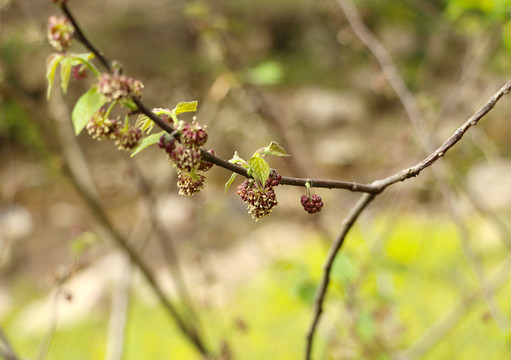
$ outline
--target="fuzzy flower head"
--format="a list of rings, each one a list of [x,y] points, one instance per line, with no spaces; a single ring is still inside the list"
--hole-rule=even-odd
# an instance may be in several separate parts
[[[275,193],[272,187],[268,186],[263,188],[258,187],[253,179],[246,179],[237,189],[237,194],[244,202],[248,204],[248,212],[256,221],[262,217],[270,214],[275,206],[278,204]]]
[[[194,147],[198,148],[204,145],[208,139],[208,135],[205,130],[203,126],[194,121],[192,124],[182,122],[179,127],[181,132],[181,140],[183,144],[188,147]]]
[[[196,194],[205,187],[205,178],[202,174],[198,174],[193,172],[192,173],[178,172],[178,183],[177,183],[179,190],[179,195],[186,196],[192,196]]]
[[[132,96],[140,97],[143,86],[142,82],[138,80],[121,75],[116,74],[112,75],[105,73],[101,75],[99,83],[98,88],[99,93],[103,95],[109,101],[113,101]]]
[[[47,30],[47,36],[49,44],[57,51],[60,52],[64,51],[72,45],[74,32],[74,28],[68,19],[64,16],[54,16],[54,15],[49,18]]]
[[[99,141],[114,138],[116,133],[120,126],[120,121],[113,119],[108,119],[105,115],[105,109],[99,109],[90,120],[86,127],[89,134],[95,139]]]
[[[140,129],[136,128],[128,127],[130,128],[125,128],[117,130],[115,134],[115,143],[119,149],[128,152],[132,151],[139,143],[143,135]]]
[[[197,170],[201,163],[201,156],[199,148],[190,148],[179,146],[175,146],[170,153],[169,156],[173,165],[175,166],[177,170],[185,172],[190,172],[193,170]]]

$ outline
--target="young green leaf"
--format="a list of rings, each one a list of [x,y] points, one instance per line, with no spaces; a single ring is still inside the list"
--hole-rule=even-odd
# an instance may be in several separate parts
[[[61,87],[63,94],[66,94],[70,78],[72,65],[72,59],[69,57],[65,57],[60,63],[60,67]]]
[[[182,102],[178,103],[174,109],[171,111],[176,115],[178,115],[185,112],[195,112],[197,111],[198,101],[193,101],[191,102]]]
[[[265,183],[268,178],[270,173],[270,169],[268,164],[267,163],[262,157],[258,156],[253,156],[249,161],[249,163],[250,171],[253,177],[257,179],[260,183],[263,187]]]
[[[160,138],[164,133],[165,135],[165,131],[163,131],[158,133],[147,136],[141,139],[137,147],[136,146],[130,156],[131,157],[133,157],[148,147],[158,142]]]
[[[72,122],[74,127],[75,135],[78,135],[88,123],[96,111],[98,111],[106,102],[105,98],[97,92],[97,88],[93,87],[79,98],[72,112]]]
[[[145,131],[148,135],[154,127],[155,123],[147,116],[143,114],[140,114],[137,119],[135,125],[138,128],[143,132]]]
[[[96,56],[92,53],[90,53],[76,54],[73,53],[68,55],[71,60],[71,65],[74,66],[82,64],[84,65],[90,70],[97,76],[100,76],[100,72],[90,61]]]
[[[59,54],[53,54],[48,58],[47,62],[47,66],[46,77],[48,82],[47,97],[49,99],[51,92],[57,67],[59,65],[63,58],[63,56]]]
[[[234,180],[237,176],[239,174],[235,173],[232,173],[231,177],[229,179],[226,183],[224,188],[224,192],[227,192],[228,189]]]
[[[262,153],[265,155],[270,155],[282,157],[286,157],[289,156],[289,155],[282,146],[280,146],[277,142],[273,141],[266,147],[265,147]]]

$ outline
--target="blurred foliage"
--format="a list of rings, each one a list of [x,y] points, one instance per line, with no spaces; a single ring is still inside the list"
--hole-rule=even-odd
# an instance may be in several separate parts
[[[325,310],[328,314],[321,325],[316,345],[316,354],[327,353],[334,359],[390,359],[394,351],[407,347],[464,297],[468,289],[475,290],[477,285],[462,255],[455,227],[444,220],[412,217],[389,225],[388,218],[377,221],[372,227],[355,228],[342,253],[336,260]],[[236,358],[247,360],[300,358],[305,344],[305,330],[310,319],[310,304],[326,253],[323,241],[319,238],[311,238],[281,258],[277,258],[267,267],[251,279],[245,282],[226,303],[211,305],[200,314],[211,344],[218,344],[226,340]],[[198,358],[161,309],[150,305],[135,296],[130,312],[126,344],[126,359],[193,359]],[[499,330],[482,301],[472,308],[468,307],[466,313],[445,339],[439,339],[439,344],[422,358],[427,359],[461,358],[465,359],[506,358],[511,355],[509,336]],[[47,360],[100,358],[104,355],[107,319],[99,308],[97,313],[78,325],[57,331]],[[17,336],[13,338],[15,348],[22,350],[24,356],[33,357],[39,345],[36,336],[25,338]],[[480,253],[486,259],[485,266],[489,271],[505,257],[498,248],[487,248]],[[499,301],[504,305],[511,294],[511,285],[507,284],[498,294]],[[386,238],[372,238],[372,234],[388,233]],[[17,329],[10,329],[7,321],[8,333],[20,334]]]

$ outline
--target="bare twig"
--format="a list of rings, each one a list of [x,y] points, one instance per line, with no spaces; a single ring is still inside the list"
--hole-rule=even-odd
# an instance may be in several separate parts
[[[321,280],[315,296],[313,310],[313,317],[308,330],[305,357],[306,360],[310,359],[311,355],[314,337],[323,309],[323,305],[330,279],[330,272],[334,261],[338,252],[342,246],[349,231],[361,213],[371,202],[375,197],[375,195],[369,194],[364,194],[350,212],[345,218],[342,223],[341,229],[339,234],[332,244],[323,266],[322,265],[323,272]]]
[[[357,10],[351,0],[336,0],[342,8],[352,28],[356,34],[366,45],[376,58],[388,80],[398,96],[418,137],[423,145],[424,149],[427,153],[431,153],[436,140],[433,134],[428,135],[428,132],[424,131],[426,124],[414,96],[408,88],[399,73],[390,55],[385,47],[371,31],[366,26],[361,19]],[[446,180],[446,171],[444,166],[440,166],[432,169],[436,179],[440,186],[443,195],[448,204],[451,216],[458,230],[464,255],[479,283],[480,288],[486,300],[491,313],[499,326],[503,330],[508,328],[508,322],[502,314],[498,306],[492,293],[486,292],[484,272],[479,262],[472,249],[467,229],[461,218],[460,210],[455,205],[455,201],[453,193],[453,187]],[[464,81],[466,76],[461,79]]]
[[[473,115],[462,125],[439,147],[422,161],[413,166],[381,180],[375,181],[370,185],[381,192],[390,186],[398,182],[403,181],[416,176],[423,170],[432,165],[438,160],[461,139],[468,129],[473,126],[494,108],[497,103],[504,95],[509,93],[511,89],[511,81],[509,81],[496,93]],[[313,338],[322,312],[323,303],[329,281],[332,260],[325,263],[331,265],[324,267],[323,276],[320,286],[317,290],[312,322],[307,336],[306,351],[306,355],[305,359],[310,359]],[[338,239],[333,243],[327,259],[334,258],[342,245],[344,238]],[[359,213],[353,214],[353,210],[355,210],[361,205],[360,200],[346,219],[350,220],[354,216],[353,221],[348,223],[351,228]],[[368,203],[373,199],[375,195],[366,194],[361,200],[368,199]],[[343,221],[343,233],[346,225]],[[349,227],[344,234],[344,237],[349,229]]]

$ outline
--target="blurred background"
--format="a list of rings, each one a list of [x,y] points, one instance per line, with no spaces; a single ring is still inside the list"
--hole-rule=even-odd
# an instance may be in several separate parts
[[[313,298],[327,252],[345,217],[360,195],[340,190],[313,189],[326,203],[321,214],[308,215],[298,202],[306,188],[277,186],[278,205],[270,216],[254,223],[236,192],[240,179],[224,194],[229,171],[215,167],[207,173],[207,188],[191,199],[178,196],[175,172],[164,153],[154,145],[131,159],[109,141],[95,142],[85,131],[75,138],[69,116],[77,99],[95,82],[93,78],[71,82],[66,96],[56,87],[46,100],[45,62],[52,51],[46,41],[47,18],[60,10],[49,1],[1,0],[0,110],[0,327],[21,359],[197,359],[201,358],[167,315],[144,280],[110,239],[113,228],[135,248],[179,309],[197,323],[209,347],[227,359],[294,359],[303,357]],[[106,0],[68,1],[88,37],[109,58],[121,62],[126,74],[144,82],[143,101],[150,107],[173,108],[179,101],[199,101],[198,122],[208,125],[208,147],[227,160],[237,151],[245,159],[274,139],[292,156],[267,159],[281,175],[365,182],[381,179],[422,160],[428,152],[424,146],[439,145],[509,80],[511,61],[511,4],[510,0],[357,1],[355,14],[346,0],[239,0],[169,1]],[[511,184],[510,99],[506,97],[437,164],[410,180],[394,185],[377,198],[356,223],[335,263],[324,313],[315,342],[314,359],[499,359],[511,357],[511,257]],[[410,116],[377,59],[352,25],[358,15],[369,34],[387,50],[418,114]],[[78,43],[70,51],[87,52]]]

